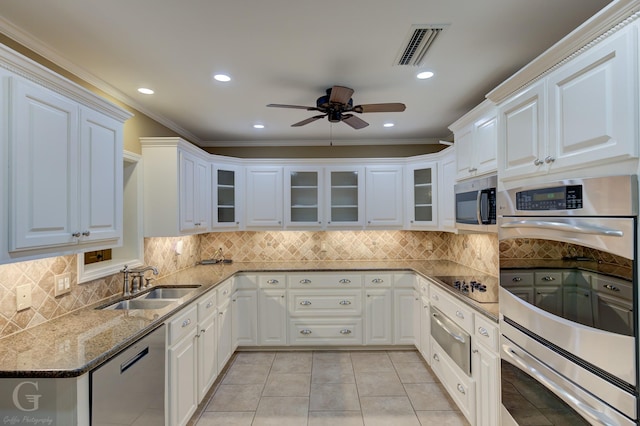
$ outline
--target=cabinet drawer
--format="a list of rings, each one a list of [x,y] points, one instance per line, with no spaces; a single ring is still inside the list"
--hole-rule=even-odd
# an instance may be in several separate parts
[[[218,307],[230,301],[231,295],[232,280],[228,280],[217,286],[217,303]]]
[[[205,296],[200,299],[197,304],[198,318],[198,322],[201,322],[216,311],[217,307],[217,294],[215,291],[211,291]]]
[[[361,291],[357,290],[332,291],[322,290],[318,291],[310,290],[303,291],[299,290],[291,290],[289,294],[289,314],[300,316],[310,315],[317,316],[350,316],[361,315],[362,309],[362,296]]]
[[[290,320],[289,326],[290,336],[290,343],[293,345],[312,345],[316,344],[329,345],[347,345],[362,344],[363,340],[362,335],[362,321],[358,318],[352,319],[345,319],[325,320],[321,319],[299,320]]]
[[[418,292],[423,296],[428,297],[429,295],[429,282],[426,280],[422,278],[417,278],[416,281],[416,285],[415,287]]]
[[[500,285],[505,287],[522,286],[532,286],[534,281],[534,277],[532,272],[509,271],[511,272],[500,272]]]
[[[395,273],[393,276],[394,283],[394,287],[399,288],[413,288],[415,285],[417,277],[414,273]]]
[[[534,281],[536,285],[562,285],[562,272],[540,271],[542,272],[534,272]]]
[[[180,341],[184,337],[197,330],[197,307],[194,303],[194,305],[180,313],[169,322],[168,326],[169,330],[168,345],[172,345]]]
[[[319,274],[310,273],[308,274],[293,274],[289,276],[289,286],[292,288],[360,288],[362,284],[362,277],[358,274],[341,273]]]
[[[257,284],[257,279],[256,275],[242,274],[237,275],[233,278],[234,280],[234,287],[236,290],[241,289],[256,289],[258,285]]]
[[[432,284],[430,291],[431,296],[430,299],[431,303],[439,309],[442,313],[455,322],[470,334],[473,334],[473,313],[472,309],[464,304],[464,302],[456,300],[453,296],[446,294],[445,291]]]
[[[465,375],[453,362],[433,338],[431,338],[431,348],[432,352],[431,359],[431,367],[458,406],[458,407],[468,420],[473,424],[475,419],[475,383],[472,378]]]
[[[499,332],[497,324],[493,323],[482,315],[476,312],[475,317],[475,327],[473,337],[476,341],[492,351],[497,352],[499,343]]]
[[[279,275],[260,275],[258,278],[258,284],[260,288],[286,288],[286,275],[277,274]]]
[[[378,288],[378,287],[382,288],[391,287],[393,276],[392,274],[366,274],[364,277],[364,283],[365,287],[370,288]]]

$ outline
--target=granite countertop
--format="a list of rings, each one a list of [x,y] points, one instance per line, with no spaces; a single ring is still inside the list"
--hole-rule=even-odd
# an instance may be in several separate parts
[[[191,301],[209,291],[223,281],[239,272],[247,273],[301,271],[365,271],[369,270],[392,271],[413,271],[427,278],[442,275],[467,275],[479,272],[454,262],[440,261],[371,261],[355,262],[351,261],[249,262],[209,265],[199,265],[156,280],[154,285],[187,285],[200,284],[198,288],[188,295],[161,309],[137,310],[101,310],[97,308],[119,300],[121,296],[115,296],[53,320],[4,338],[0,339],[0,377],[77,377],[93,369],[156,328]],[[498,303],[477,303],[445,287],[441,287],[481,312],[494,321],[498,322]],[[438,286],[437,281],[430,280]]]

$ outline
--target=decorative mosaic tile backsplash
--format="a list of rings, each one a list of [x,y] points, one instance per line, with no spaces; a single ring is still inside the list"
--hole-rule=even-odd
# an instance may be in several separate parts
[[[174,238],[145,238],[144,249],[145,264],[158,267],[162,277],[192,266],[200,260],[213,257],[221,246],[226,257],[238,262],[256,261],[267,262],[310,260],[452,260],[493,275],[498,275],[498,243],[496,235],[459,235],[437,232],[393,231],[338,231],[322,232],[300,231],[267,231],[263,232],[226,232]],[[0,265],[0,338],[37,325],[119,293],[122,289],[122,275],[117,274],[78,285],[76,256],[62,256],[40,260]],[[32,290],[32,308],[16,312],[16,287],[29,283]],[[54,297],[54,274],[71,273],[71,292],[59,297]],[[176,243],[182,240],[183,250],[181,256],[175,253]]]

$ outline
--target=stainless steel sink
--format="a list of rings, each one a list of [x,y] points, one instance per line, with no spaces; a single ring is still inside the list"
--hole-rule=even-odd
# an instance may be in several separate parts
[[[192,292],[200,286],[196,286],[167,287],[155,287],[148,292],[136,297],[136,300],[142,300],[165,299],[178,299],[187,295]]]
[[[159,309],[164,307],[174,302],[176,299],[131,299],[114,303],[101,309],[112,310],[125,310],[148,309]]]

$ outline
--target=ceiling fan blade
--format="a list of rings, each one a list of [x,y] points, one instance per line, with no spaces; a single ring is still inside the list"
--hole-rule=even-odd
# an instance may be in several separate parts
[[[352,110],[359,113],[382,112],[403,112],[406,108],[405,104],[401,103],[379,103],[377,104],[368,104],[353,106]]]
[[[355,129],[360,129],[368,126],[369,124],[363,120],[358,117],[351,114],[345,114],[342,121],[350,126]]]
[[[291,127],[298,127],[303,126],[310,123],[322,118],[323,118],[327,115],[325,114],[323,115],[314,116],[296,123],[292,124]]]
[[[353,89],[341,86],[332,86],[331,91],[329,102],[332,103],[347,104],[351,98],[354,92]]]
[[[302,106],[297,105],[277,104],[268,104],[267,107],[287,108],[297,109],[312,110],[317,110],[317,108],[316,107]]]

